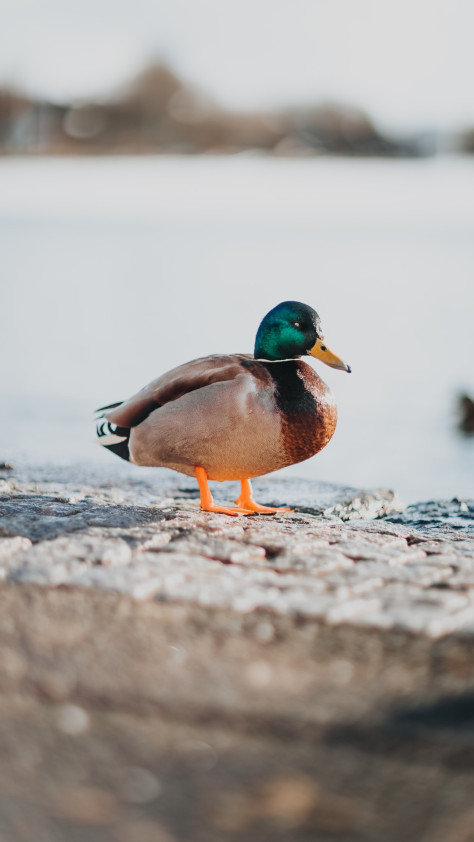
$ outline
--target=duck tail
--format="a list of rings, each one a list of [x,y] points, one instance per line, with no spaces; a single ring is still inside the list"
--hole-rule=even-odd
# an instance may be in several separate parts
[[[98,417],[96,424],[96,429],[99,445],[103,446],[126,461],[130,461],[130,452],[129,447],[130,429],[125,427],[120,427],[108,421],[103,414]],[[119,403],[106,407],[105,406],[96,411],[101,413],[104,411],[120,405]]]

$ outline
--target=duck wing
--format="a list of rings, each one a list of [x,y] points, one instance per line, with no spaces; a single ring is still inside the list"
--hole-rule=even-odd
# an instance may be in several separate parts
[[[154,380],[129,399],[121,403],[103,407],[99,410],[107,420],[122,428],[136,427],[156,409],[176,400],[186,394],[193,392],[214,383],[232,380],[242,373],[248,373],[248,361],[253,359],[250,355],[237,354],[233,355],[213,355],[197,359],[179,366],[162,375]]]

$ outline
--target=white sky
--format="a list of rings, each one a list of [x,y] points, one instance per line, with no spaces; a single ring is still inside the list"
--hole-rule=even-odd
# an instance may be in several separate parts
[[[394,129],[443,128],[474,124],[474,0],[0,0],[0,82],[14,83],[55,98],[94,96],[110,91],[156,56],[165,58],[176,70],[229,106],[249,108],[330,98],[364,106],[377,121]]]

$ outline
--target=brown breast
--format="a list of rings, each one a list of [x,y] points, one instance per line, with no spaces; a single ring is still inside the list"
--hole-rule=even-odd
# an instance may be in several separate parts
[[[330,389],[309,365],[299,360],[287,360],[264,363],[276,384],[275,397],[281,420],[282,436],[282,444],[288,466],[309,458],[321,450],[330,440],[335,430],[337,418],[337,409]]]

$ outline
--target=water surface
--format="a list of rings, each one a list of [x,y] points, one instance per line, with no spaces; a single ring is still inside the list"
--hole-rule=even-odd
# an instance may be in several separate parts
[[[0,164],[0,245],[2,284],[0,459],[110,465],[111,455],[94,446],[90,420],[94,407],[128,397],[157,374],[188,359],[214,352],[251,351],[258,322],[268,309],[288,297],[308,302],[320,312],[328,345],[352,365],[352,375],[315,365],[337,397],[340,424],[329,447],[310,461],[286,470],[283,475],[313,477],[351,485],[396,487],[406,501],[474,494],[474,442],[456,436],[455,401],[459,389],[474,392],[473,316],[474,308],[474,163],[467,159],[391,162],[318,159],[278,160],[242,156],[215,158],[4,159]]]

